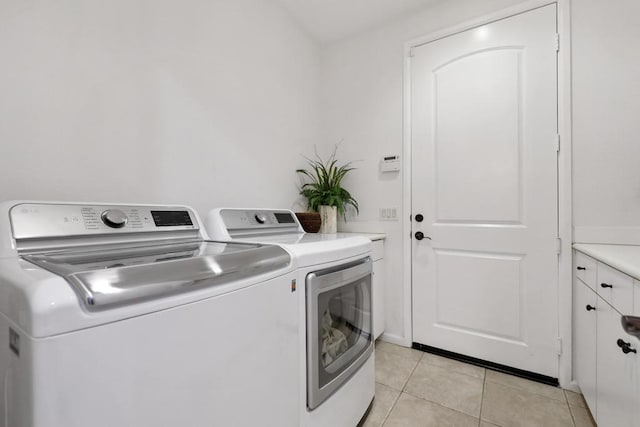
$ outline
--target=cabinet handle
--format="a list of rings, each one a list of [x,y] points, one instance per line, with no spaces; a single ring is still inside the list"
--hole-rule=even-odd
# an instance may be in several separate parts
[[[617,341],[617,345],[621,348],[623,353],[626,354],[631,353],[629,352],[636,353],[637,353],[636,349],[631,348],[631,344],[626,342],[621,339],[618,339]]]
[[[601,287],[604,288],[613,288],[613,285],[605,283],[601,283]]]
[[[586,267],[579,266],[578,265],[577,270],[582,271],[586,270]]]
[[[596,307],[592,306],[588,304],[586,306],[586,310],[589,311],[596,310]]]

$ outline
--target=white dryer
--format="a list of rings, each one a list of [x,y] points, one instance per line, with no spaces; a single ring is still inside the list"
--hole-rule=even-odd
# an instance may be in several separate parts
[[[185,206],[170,206],[13,202],[0,205],[0,379],[0,426],[8,427],[123,427],[298,426],[299,373],[290,367],[299,365],[298,296],[290,255],[280,247],[255,244],[208,242],[195,211]]]
[[[292,256],[297,272],[300,303],[300,374],[302,378],[300,389],[300,424],[305,427],[354,427],[363,418],[375,394],[375,379],[372,328],[371,297],[371,240],[351,234],[317,234],[305,233],[293,212],[279,209],[213,209],[206,218],[206,227],[212,239],[276,244],[287,250]]]

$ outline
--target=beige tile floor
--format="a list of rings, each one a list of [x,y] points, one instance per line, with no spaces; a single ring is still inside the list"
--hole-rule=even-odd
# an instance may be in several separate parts
[[[570,391],[545,385],[434,355],[382,342],[376,342],[376,396],[370,412],[362,427],[432,427],[464,427],[468,426],[481,427],[591,427],[595,425],[581,395]]]

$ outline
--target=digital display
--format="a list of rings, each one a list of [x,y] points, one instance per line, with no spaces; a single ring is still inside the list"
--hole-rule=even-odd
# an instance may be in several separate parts
[[[279,224],[288,223],[295,223],[294,219],[292,215],[288,213],[274,213],[276,219]]]
[[[151,211],[154,222],[157,227],[174,226],[192,226],[193,224],[190,216],[188,211]]]

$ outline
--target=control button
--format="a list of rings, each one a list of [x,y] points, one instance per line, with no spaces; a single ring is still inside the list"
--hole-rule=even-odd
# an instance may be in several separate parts
[[[110,209],[105,211],[101,213],[101,218],[104,224],[112,228],[121,228],[125,226],[128,220],[127,216],[123,211],[116,209]]]
[[[266,222],[266,218],[263,214],[257,213],[254,216],[255,220],[260,224],[264,224]]]

